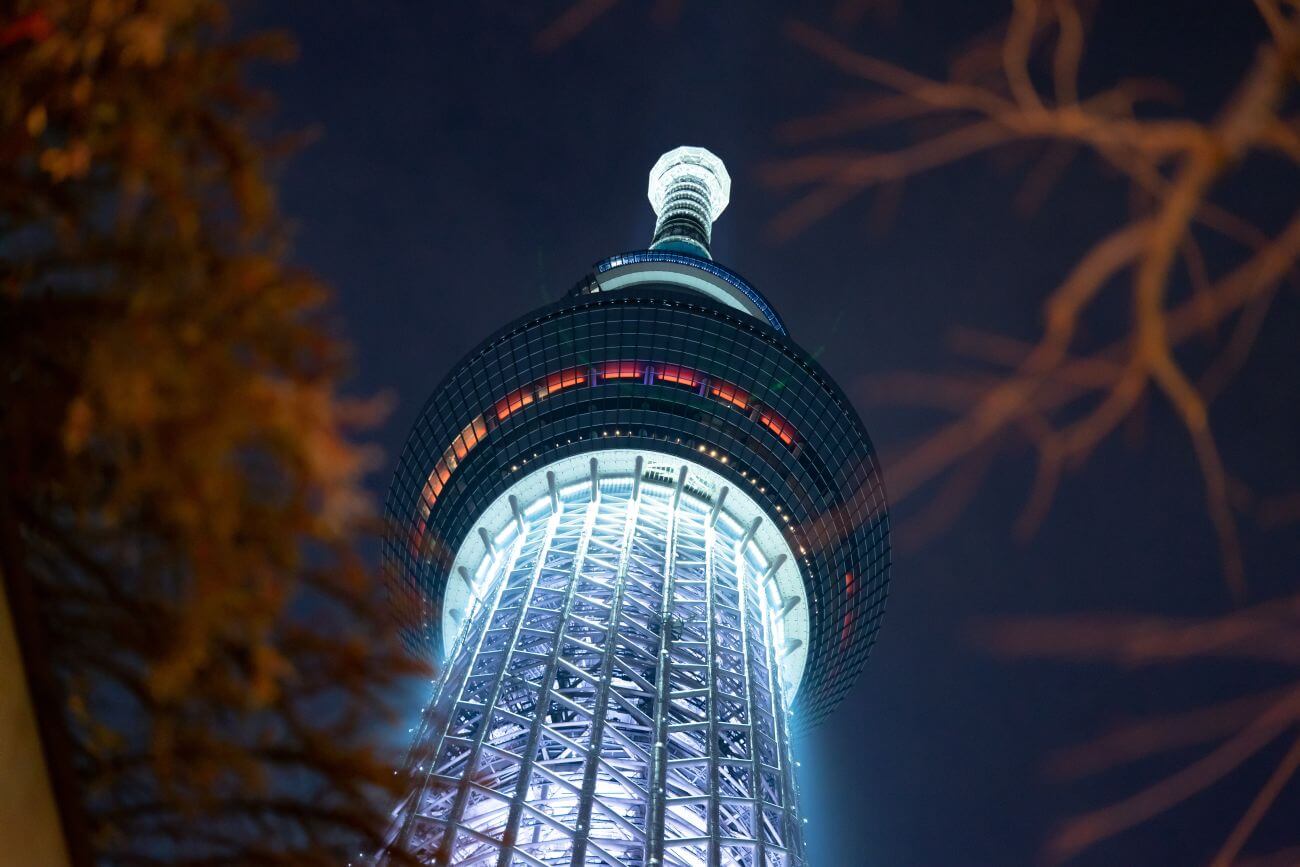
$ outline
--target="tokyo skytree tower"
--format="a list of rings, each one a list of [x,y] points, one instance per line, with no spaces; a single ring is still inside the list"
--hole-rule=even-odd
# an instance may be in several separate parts
[[[410,648],[440,663],[434,693],[415,732],[411,755],[416,785],[394,814],[393,834],[428,864],[647,867],[796,867],[805,863],[790,738],[828,715],[859,675],[879,627],[887,594],[890,551],[887,506],[876,456],[857,413],[826,371],[788,336],[779,316],[747,281],[711,258],[711,225],[728,204],[731,181],[720,159],[702,148],[682,147],[665,154],[651,170],[648,195],[658,217],[650,248],[604,259],[565,298],[513,321],[470,352],[431,395],[408,438],[386,504],[392,532],[383,550],[395,606]]]

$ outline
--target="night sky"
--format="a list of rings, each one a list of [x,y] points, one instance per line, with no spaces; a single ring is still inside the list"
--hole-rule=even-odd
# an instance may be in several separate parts
[[[1011,205],[1025,163],[972,160],[912,182],[887,229],[873,229],[870,203],[857,200],[789,242],[774,242],[769,224],[792,199],[761,184],[762,165],[797,152],[776,136],[781,123],[825,108],[859,86],[788,40],[781,27],[792,16],[833,29],[828,3],[685,2],[672,22],[656,19],[653,2],[625,0],[553,54],[536,51],[532,37],[564,8],[564,0],[444,4],[382,0],[326,4],[316,0],[253,10],[254,23],[288,28],[302,45],[298,63],[268,74],[286,128],[319,127],[323,134],[282,173],[283,206],[296,224],[295,258],[338,288],[337,320],[355,346],[356,392],[391,391],[397,407],[378,435],[389,463],[372,483],[381,496],[410,425],[425,398],[461,356],[503,323],[563,294],[599,258],[647,245],[654,218],[644,196],[647,171],[660,153],[679,144],[705,145],[725,159],[734,180],[731,205],[714,229],[714,256],[752,280],[855,401],[885,463],[940,418],[870,403],[864,382],[890,370],[946,370],[956,363],[945,341],[955,325],[967,324],[1033,339],[1041,300],[1086,248],[1124,215],[1124,187],[1086,160],[1070,170],[1039,212],[1027,219]],[[981,618],[1104,611],[1203,616],[1231,610],[1190,446],[1166,406],[1155,400],[1140,435],[1115,437],[1066,482],[1043,530],[1026,544],[1014,540],[1010,527],[1028,492],[1032,455],[1012,452],[999,459],[976,499],[948,532],[917,548],[895,550],[892,595],[878,644],[861,680],[831,721],[798,745],[813,865],[1034,865],[1053,826],[1068,816],[1114,800],[1201,754],[1197,747],[1084,782],[1054,782],[1043,769],[1052,752],[1100,734],[1114,722],[1183,709],[1282,682],[1284,671],[1223,663],[1140,670],[994,658],[971,637]],[[1124,75],[1169,77],[1183,91],[1183,108],[1203,118],[1227,95],[1263,31],[1247,0],[1168,3],[1116,0],[1101,5],[1083,80],[1087,90]],[[1280,300],[1245,371],[1213,411],[1226,460],[1237,476],[1266,494],[1299,489],[1297,371],[1300,307],[1293,290]],[[1216,850],[1281,753],[1284,741],[1187,806],[1078,857],[1080,865],[1200,865]],[[902,1],[893,21],[870,16],[838,33],[864,50],[938,76],[965,40],[1004,19],[1009,3]],[[1244,525],[1251,600],[1295,589],[1300,543],[1294,528],[1264,532]],[[1234,194],[1267,224],[1280,222],[1300,198],[1295,178],[1263,167]],[[1294,791],[1263,823],[1250,848],[1266,852],[1294,842],[1300,798]],[[899,531],[916,515],[924,496],[900,503],[893,516]],[[888,145],[864,134],[835,145]],[[1097,333],[1116,333],[1116,323],[1096,321]]]

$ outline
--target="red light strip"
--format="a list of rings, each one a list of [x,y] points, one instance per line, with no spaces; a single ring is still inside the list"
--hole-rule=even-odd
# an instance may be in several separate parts
[[[731,384],[717,380],[710,389],[710,394],[720,400],[730,404],[743,411],[748,409],[750,400],[749,396],[746,392]]]
[[[485,438],[489,430],[487,417],[495,416],[494,423],[500,423],[528,405],[566,389],[587,383],[590,378],[589,367],[575,367],[560,371],[514,391],[495,403],[489,413],[475,418],[461,431],[431,470],[417,506],[421,518],[411,543],[417,554],[423,542],[424,524],[453,471],[472,449]],[[710,396],[738,410],[748,412],[754,405],[749,394],[735,385],[708,376],[697,370],[673,364],[649,365],[654,381],[694,388],[707,384]],[[601,381],[632,380],[644,379],[648,364],[633,360],[618,360],[601,363],[595,369]],[[759,409],[758,421],[790,448],[797,443],[797,434],[792,425],[773,411],[764,407]],[[846,615],[844,627],[846,633],[851,623],[851,615]],[[852,576],[846,574],[846,582],[851,593]]]
[[[656,382],[660,381],[694,388],[699,386],[704,381],[704,377],[698,371],[677,365],[657,365],[654,369],[654,377]]]
[[[781,417],[769,411],[763,411],[759,417],[759,421],[771,431],[788,446],[793,446],[795,440],[793,427]]]
[[[616,380],[641,379],[644,375],[645,365],[635,361],[614,361],[605,363],[599,367],[601,380]]]

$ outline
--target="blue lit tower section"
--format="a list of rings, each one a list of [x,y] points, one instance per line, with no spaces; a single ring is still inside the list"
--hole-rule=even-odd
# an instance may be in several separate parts
[[[805,864],[791,749],[791,736],[825,718],[855,680],[878,631],[887,593],[889,553],[887,506],[874,452],[857,415],[826,372],[792,341],[767,301],[737,274],[710,260],[711,226],[728,202],[731,181],[720,160],[704,149],[684,147],[663,155],[650,174],[649,196],[658,218],[651,248],[603,260],[562,300],[520,318],[482,343],[445,379],[424,407],[404,449],[386,506],[392,532],[384,547],[393,601],[410,648],[438,660],[441,671],[410,750],[416,786],[395,812],[394,832],[428,864],[790,867]]]

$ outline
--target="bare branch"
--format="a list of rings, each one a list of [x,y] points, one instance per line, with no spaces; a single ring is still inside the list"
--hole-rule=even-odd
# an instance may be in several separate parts
[[[561,15],[534,36],[534,45],[539,51],[550,52],[562,47],[580,34],[617,4],[618,0],[574,0]]]
[[[1219,740],[1239,730],[1295,688],[1290,687],[1285,690],[1250,696],[1191,711],[1140,720],[1114,729],[1096,740],[1065,750],[1052,758],[1048,765],[1049,774],[1062,779],[1075,779],[1138,761],[1157,754]]]
[[[914,390],[899,402],[953,407],[956,417],[891,465],[891,492],[902,499],[948,472],[961,472],[973,454],[1014,434],[1030,437],[1038,459],[1033,491],[1016,529],[1026,535],[1044,519],[1062,473],[1085,462],[1097,446],[1124,424],[1153,392],[1167,398],[1193,446],[1228,585],[1240,596],[1246,586],[1227,474],[1209,420],[1209,402],[1242,365],[1269,309],[1267,298],[1300,257],[1295,219],[1272,237],[1210,199],[1212,191],[1245,156],[1258,151],[1281,152],[1300,165],[1300,134],[1277,114],[1297,82],[1291,72],[1300,53],[1295,23],[1283,16],[1288,36],[1263,47],[1214,122],[1134,115],[1136,100],[1160,89],[1128,82],[1083,99],[1076,88],[1084,41],[1083,19],[1072,0],[1017,0],[997,50],[943,82],[860,53],[807,25],[790,24],[789,36],[837,68],[885,93],[792,127],[806,139],[920,118],[949,121],[946,130],[921,134],[913,143],[882,152],[849,149],[792,157],[767,167],[765,178],[776,187],[806,188],[771,225],[778,237],[789,237],[872,187],[900,182],[975,155],[1030,141],[1050,142],[1049,156],[1030,176],[1021,195],[1031,204],[1041,199],[1053,176],[1074,150],[1088,150],[1124,175],[1136,195],[1137,213],[1085,253],[1043,304],[1045,327],[1037,343],[1022,348],[1005,338],[984,338],[966,348],[994,354],[1006,369],[1003,378],[959,408],[950,381],[931,380],[946,391],[933,400]],[[1098,352],[1072,358],[1078,325],[1104,289],[1121,286],[1131,276],[1132,331]],[[1244,307],[1228,346],[1196,385],[1175,354],[1181,343],[1212,330]],[[1217,280],[1209,273],[1196,231],[1218,232],[1250,249],[1250,257]],[[1034,52],[1048,42],[1055,101],[1049,106],[1033,84]],[[1185,272],[1195,291],[1191,303],[1170,304],[1171,286]]]
[[[1211,862],[1209,867],[1230,867],[1262,818],[1273,805],[1285,786],[1300,767],[1300,738],[1297,738],[1286,755],[1279,763],[1266,783],[1230,835],[1219,852]]]
[[[1300,712],[1300,691],[1296,691],[1272,706],[1246,727],[1208,755],[1167,778],[1116,804],[1075,818],[1062,827],[1052,840],[1051,852],[1058,859],[1067,859],[1096,844],[1169,809],[1217,782],[1268,745],[1294,724],[1296,714]]]

